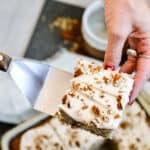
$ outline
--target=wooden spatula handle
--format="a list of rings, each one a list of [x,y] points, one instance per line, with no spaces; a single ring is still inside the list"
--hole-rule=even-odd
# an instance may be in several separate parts
[[[0,70],[5,71],[6,72],[8,68],[11,61],[11,57],[9,57],[9,56],[5,54],[0,52]]]

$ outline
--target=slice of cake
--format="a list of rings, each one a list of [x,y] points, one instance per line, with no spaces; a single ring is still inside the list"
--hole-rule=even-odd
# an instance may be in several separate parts
[[[59,107],[59,111],[55,115],[65,122],[70,124],[73,126],[80,127],[84,129],[88,130],[95,134],[100,135],[107,137],[117,128],[121,120],[124,109],[129,100],[129,96],[132,89],[133,83],[133,79],[129,75],[124,73],[120,73],[117,71],[105,70],[100,66],[97,65],[93,62],[88,62],[84,60],[80,60],[77,65],[74,76],[76,76],[72,79],[70,89],[66,93],[62,99],[62,103]]]
[[[145,113],[136,101],[132,106],[127,106],[127,107],[123,116],[123,119],[116,133],[113,137],[113,139],[117,145],[118,149],[119,150],[150,150],[150,118],[147,117]]]

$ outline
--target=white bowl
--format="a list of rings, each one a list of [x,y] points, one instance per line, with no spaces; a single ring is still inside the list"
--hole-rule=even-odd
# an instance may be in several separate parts
[[[105,51],[107,44],[107,35],[104,16],[104,4],[103,0],[97,0],[99,1],[95,1],[88,6],[85,11],[83,15],[82,22],[82,32],[84,40],[92,47],[100,51]]]

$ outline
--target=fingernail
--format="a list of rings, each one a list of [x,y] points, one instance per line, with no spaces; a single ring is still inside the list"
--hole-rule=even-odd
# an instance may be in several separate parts
[[[131,98],[133,97],[129,96],[129,100],[128,104],[131,105],[133,104],[135,100]]]
[[[105,64],[104,69],[108,70],[109,69],[113,71],[115,70],[115,66],[106,65]]]
[[[135,102],[133,101],[131,101],[130,103],[130,100],[128,104],[131,105]]]
[[[128,104],[131,105],[135,102],[133,101],[129,101]]]

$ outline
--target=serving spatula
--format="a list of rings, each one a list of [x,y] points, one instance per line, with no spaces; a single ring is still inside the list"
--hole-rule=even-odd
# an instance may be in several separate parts
[[[33,108],[39,111],[49,114],[53,115],[56,111],[59,104],[60,104],[61,98],[64,94],[69,86],[70,82],[70,78],[71,79],[73,75],[72,74],[62,70],[53,67],[47,64],[42,63],[40,62],[27,59],[14,59],[5,54],[1,53],[0,54],[0,70],[8,73],[20,91],[28,101],[32,104]]]

